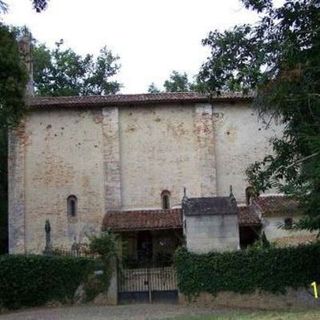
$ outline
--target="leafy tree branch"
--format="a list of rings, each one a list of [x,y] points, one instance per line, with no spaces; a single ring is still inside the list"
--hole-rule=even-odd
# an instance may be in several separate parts
[[[248,92],[254,91],[256,95],[254,104],[261,116],[266,119],[271,115],[282,123],[284,129],[283,136],[272,141],[273,153],[265,156],[263,160],[252,164],[247,170],[248,180],[255,187],[257,192],[263,192],[271,188],[276,188],[280,191],[298,197],[306,216],[298,226],[312,230],[320,230],[320,102],[320,0],[286,0],[282,6],[276,8],[272,0],[242,0],[245,7],[259,13],[262,19],[255,25],[244,25],[236,26],[231,30],[223,32],[215,31],[209,33],[208,37],[203,40],[203,45],[210,48],[211,53],[200,70],[198,77],[204,91],[218,93],[225,90]]]

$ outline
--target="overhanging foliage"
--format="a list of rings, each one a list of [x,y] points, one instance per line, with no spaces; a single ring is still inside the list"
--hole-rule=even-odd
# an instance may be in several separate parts
[[[255,187],[257,194],[271,188],[276,188],[281,192],[292,195],[300,199],[304,211],[307,215],[297,226],[301,228],[313,230],[320,230],[320,89],[320,0],[286,0],[282,6],[275,7],[272,0],[265,1],[259,0],[242,0],[245,6],[260,13],[261,19],[257,25],[245,25],[235,26],[232,30],[223,32],[213,31],[203,40],[203,44],[211,48],[211,54],[203,65],[198,78],[205,90],[218,93],[222,90],[241,90],[245,92],[253,90],[257,93],[255,105],[260,114],[266,118],[268,122],[276,118],[283,124],[284,135],[272,141],[274,154],[266,155],[264,159],[251,165],[247,170],[248,180]]]
[[[55,49],[49,49],[46,45],[35,42],[33,50],[34,74],[34,81],[35,91],[37,95],[48,96],[67,96],[90,95],[104,95],[117,93],[120,89],[121,85],[116,81],[111,79],[119,72],[120,66],[117,62],[120,58],[112,54],[112,52],[105,47],[100,50],[100,54],[95,58],[90,53],[83,57],[69,48],[63,48],[63,39],[56,43]]]

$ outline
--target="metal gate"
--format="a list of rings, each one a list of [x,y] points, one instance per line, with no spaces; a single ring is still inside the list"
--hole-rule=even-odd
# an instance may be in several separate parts
[[[118,275],[118,299],[119,303],[148,302],[148,303],[163,301],[177,303],[178,296],[176,272],[175,267],[156,267],[154,268],[148,268],[126,269],[119,270]]]

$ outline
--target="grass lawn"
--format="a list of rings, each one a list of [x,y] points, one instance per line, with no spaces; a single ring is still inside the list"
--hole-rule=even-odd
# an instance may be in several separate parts
[[[253,311],[252,312],[248,311],[235,312],[230,314],[222,315],[207,315],[184,317],[179,317],[174,320],[251,320],[255,319],[268,320],[316,320],[320,319],[320,310],[316,311],[292,311],[288,312],[282,311],[284,312],[278,311],[263,311],[259,312]]]

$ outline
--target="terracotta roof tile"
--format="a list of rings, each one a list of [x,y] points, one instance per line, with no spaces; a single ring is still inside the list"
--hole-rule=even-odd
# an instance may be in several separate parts
[[[252,207],[248,206],[238,206],[239,212],[239,225],[242,226],[256,226],[261,225],[261,221],[258,215]]]
[[[161,210],[143,210],[121,211],[110,211],[104,216],[103,223],[103,230],[110,229],[117,232],[124,231],[154,230],[165,229],[178,229],[182,228],[182,209],[178,208],[179,209]],[[247,207],[239,207],[239,225],[243,226],[254,225],[252,226],[260,225],[260,220],[256,214]]]
[[[256,211],[260,211],[262,216],[274,216],[279,215],[294,214],[299,211],[299,206],[298,201],[290,197],[281,195],[272,195],[268,196],[259,197],[253,201],[253,206],[256,206]]]
[[[197,103],[213,101],[236,101],[234,100],[247,101],[252,100],[252,95],[243,95],[239,93],[229,93],[218,95],[210,95],[192,92],[186,92],[184,93],[169,93],[147,94],[120,94],[100,96],[75,96],[53,97],[30,97],[27,104],[31,107],[65,107],[93,107],[131,105],[169,103]]]
[[[126,211],[111,211],[105,214],[103,221],[103,229],[110,229],[114,231],[133,231],[146,230],[169,229],[173,229],[182,228],[182,222],[181,209],[172,209],[168,210],[148,210]]]

